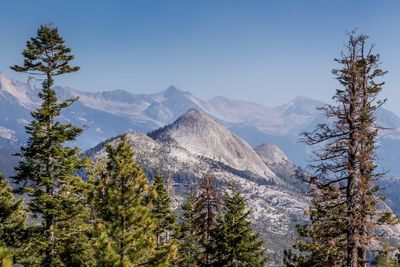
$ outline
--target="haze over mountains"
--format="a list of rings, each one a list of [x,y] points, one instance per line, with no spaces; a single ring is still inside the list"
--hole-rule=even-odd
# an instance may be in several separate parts
[[[218,97],[205,101],[175,87],[171,86],[158,94],[134,94],[121,90],[93,93],[57,86],[57,92],[61,99],[79,96],[79,100],[66,110],[61,119],[86,128],[83,135],[75,142],[93,158],[104,155],[104,145],[108,143],[115,144],[117,135],[129,132],[127,136],[129,142],[134,148],[136,158],[151,176],[155,169],[162,166],[166,172],[172,172],[175,187],[174,202],[175,208],[180,204],[198,178],[202,177],[210,169],[221,187],[226,188],[233,182],[239,185],[252,210],[253,222],[262,233],[270,249],[281,248],[289,245],[295,233],[294,225],[306,219],[304,211],[308,206],[308,201],[304,194],[304,185],[293,177],[298,165],[303,165],[308,152],[303,144],[298,143],[299,133],[311,129],[324,118],[316,108],[324,103],[304,97],[298,97],[289,103],[275,108],[269,108],[258,104]],[[31,119],[29,112],[39,105],[40,100],[37,96],[39,89],[31,79],[26,83],[13,80],[0,73],[0,164],[0,168],[10,174],[17,158],[11,156],[26,139],[24,127]],[[380,140],[382,147],[380,151],[386,166],[397,165],[396,155],[400,146],[400,119],[389,111],[382,109],[378,112],[379,124],[393,129],[381,132]],[[389,178],[382,182],[390,188],[386,192],[390,207],[396,212],[400,212],[400,200],[393,188],[400,188],[399,179]],[[387,228],[394,238],[400,239],[400,229]],[[399,170],[393,167],[393,173]]]
[[[305,166],[308,152],[304,144],[298,142],[299,134],[306,130],[310,130],[324,118],[316,108],[324,103],[305,97],[298,97],[286,104],[273,108],[254,103],[234,100],[219,96],[206,101],[200,99],[185,91],[180,90],[174,86],[170,86],[165,90],[155,94],[135,94],[121,90],[108,91],[95,93],[81,91],[65,87],[57,87],[57,94],[63,98],[80,96],[79,100],[66,110],[63,119],[86,128],[84,133],[76,142],[83,149],[87,149],[108,138],[132,130],[147,132],[172,122],[189,109],[194,108],[200,110],[226,127],[253,146],[266,142],[275,144],[279,147],[288,155],[289,159],[298,165]],[[37,96],[40,86],[32,78],[25,83],[11,79],[0,72],[0,135],[0,158],[5,158],[5,151],[10,151],[25,141],[24,125],[31,120],[29,112],[40,104]],[[397,162],[397,153],[400,149],[400,118],[393,113],[382,108],[378,113],[378,120],[380,125],[390,129],[381,132],[380,145],[380,166],[390,171],[390,175],[400,176],[400,166]]]
[[[185,198],[203,176],[210,171],[215,178],[220,191],[227,189],[233,184],[237,184],[252,210],[252,220],[255,226],[262,234],[271,254],[276,255],[276,259],[281,259],[281,247],[288,247],[295,234],[294,225],[306,219],[304,211],[308,207],[308,202],[302,191],[293,188],[295,187],[291,183],[292,169],[287,172],[287,176],[281,175],[285,172],[283,163],[287,158],[282,152],[258,154],[250,145],[197,109],[190,109],[171,124],[146,134],[135,131],[128,134],[127,139],[134,149],[136,160],[145,168],[151,177],[157,168],[162,167],[166,173],[173,176],[174,186],[173,198],[175,207],[179,207]],[[117,145],[118,138],[113,138],[100,144],[88,151],[88,156],[92,158],[100,158],[105,156],[105,144]],[[278,162],[276,166],[271,166],[276,170],[283,169],[277,174],[268,167],[270,162]]]
[[[312,130],[316,124],[324,119],[320,112],[315,108],[325,103],[305,97],[297,97],[288,103],[274,108],[269,108],[259,104],[244,101],[232,100],[219,96],[206,101],[198,98],[188,92],[180,90],[173,85],[159,93],[151,94],[135,94],[122,90],[99,92],[87,92],[65,87],[57,87],[57,93],[62,98],[75,97],[79,96],[79,100],[66,110],[61,119],[86,128],[76,142],[84,151],[111,137],[134,130],[140,131],[144,133],[171,123],[188,110],[194,108],[201,111],[220,124],[226,127],[233,133],[242,138],[250,145],[255,147],[263,143],[270,143],[276,145],[285,152],[289,159],[297,165],[303,167],[307,164],[306,160],[310,154],[310,148],[299,142],[299,133],[308,130]],[[40,89],[40,84],[32,78],[25,83],[10,78],[0,72],[0,129],[0,166],[8,175],[12,173],[16,158],[11,156],[25,141],[26,137],[24,127],[31,119],[29,112],[40,104],[40,100],[37,95]],[[389,171],[389,176],[400,176],[400,165],[397,157],[400,150],[400,118],[390,111],[381,108],[377,114],[379,125],[391,129],[382,131],[379,140],[379,167]],[[385,186],[391,186],[393,180],[389,179]],[[393,191],[388,187],[388,194]]]
[[[135,158],[146,170],[149,177],[154,177],[155,170],[160,167],[172,178],[174,206],[178,207],[205,174],[209,172],[215,177],[219,192],[229,189],[232,184],[236,184],[250,207],[253,224],[261,232],[273,261],[280,266],[282,255],[282,248],[289,248],[295,236],[295,225],[303,222],[308,218],[304,212],[308,207],[309,203],[300,181],[294,177],[296,167],[278,147],[272,144],[262,144],[254,149],[242,139],[236,136],[202,112],[196,109],[190,109],[172,123],[147,134],[135,131],[127,134],[127,140],[135,152]],[[88,151],[87,155],[92,158],[101,158],[106,156],[105,145],[110,144],[115,147],[119,139],[115,137],[94,147]],[[380,229],[390,233],[390,240],[397,242],[400,238],[400,227],[381,227]]]

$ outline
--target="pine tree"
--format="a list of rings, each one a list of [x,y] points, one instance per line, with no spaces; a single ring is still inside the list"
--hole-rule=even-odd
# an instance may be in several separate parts
[[[13,254],[11,250],[2,245],[0,245],[0,266],[3,267],[11,267],[13,266],[13,262],[12,260]]]
[[[155,266],[159,265],[158,259],[155,258],[156,240],[155,230],[156,222],[151,213],[152,206],[150,201],[155,197],[140,166],[133,161],[133,153],[130,146],[127,141],[124,135],[114,149],[110,144],[106,147],[107,155],[106,164],[97,172],[97,176],[89,178],[94,186],[94,191],[92,200],[92,204],[95,214],[96,228],[94,245],[97,265],[102,266]]]
[[[191,267],[198,266],[201,260],[202,250],[199,242],[198,235],[197,226],[195,222],[196,212],[196,202],[197,198],[196,194],[192,191],[182,206],[182,215],[183,213],[182,221],[180,227],[178,239],[179,245],[177,266],[187,267]]]
[[[378,255],[375,260],[376,261],[375,264],[377,267],[400,267],[400,262],[398,258],[396,257],[395,250],[388,245],[389,244],[384,244],[380,250]]]
[[[10,263],[10,267],[14,257],[14,262],[18,263],[19,258],[22,256],[22,243],[26,234],[25,215],[23,209],[21,200],[16,200],[12,191],[13,191],[8,182],[0,172],[0,252],[0,261],[2,261],[1,266],[7,265],[6,262]]]
[[[375,123],[374,112],[385,102],[377,99],[384,83],[375,81],[386,73],[379,68],[379,56],[372,53],[372,49],[365,49],[367,36],[363,35],[357,35],[353,32],[349,37],[345,52],[342,53],[342,57],[336,60],[343,68],[332,72],[341,85],[333,98],[337,105],[326,105],[320,109],[325,112],[327,118],[326,122],[319,124],[314,132],[304,134],[304,140],[307,144],[316,146],[314,162],[311,166],[315,173],[306,179],[311,185],[312,206],[310,211],[311,221],[309,225],[299,226],[300,237],[295,247],[304,253],[297,256],[289,253],[286,260],[289,266],[346,266],[355,267],[368,265],[368,249],[373,239],[377,238],[374,234],[374,229],[379,223],[383,223],[389,216],[378,212],[376,206],[379,188],[375,182],[384,174],[376,172],[376,139],[379,127]]]
[[[85,161],[78,157],[79,148],[72,148],[64,145],[68,142],[74,141],[83,130],[70,124],[64,124],[57,120],[61,115],[61,111],[71,105],[77,99],[69,99],[59,103],[53,85],[55,76],[78,71],[79,67],[68,65],[74,57],[71,53],[71,49],[64,45],[64,41],[55,27],[41,25],[37,32],[37,36],[27,41],[26,48],[23,52],[24,63],[21,67],[16,65],[10,68],[18,72],[44,76],[42,89],[39,95],[43,102],[39,108],[31,113],[33,120],[26,128],[28,139],[27,143],[17,155],[21,157],[19,164],[16,168],[16,174],[13,178],[17,185],[19,193],[26,194],[29,200],[28,207],[29,212],[40,221],[40,225],[32,225],[31,230],[32,235],[27,244],[30,255],[27,259],[27,265],[54,266],[66,265],[65,261],[73,257],[67,248],[77,240],[81,240],[82,234],[85,228],[84,220],[87,213],[84,204],[83,193],[85,186],[81,178],[75,173],[84,166]]]
[[[165,186],[163,175],[161,171],[162,170],[158,170],[155,176],[152,188],[156,195],[152,201],[153,205],[151,211],[156,223],[155,233],[157,241],[157,257],[164,260],[164,265],[168,266],[170,261],[175,258],[176,250],[175,233],[176,235],[176,216],[172,213],[171,208],[171,199]]]
[[[311,193],[311,207],[309,210],[310,223],[303,225],[297,225],[297,230],[300,237],[297,240],[294,248],[302,254],[295,254],[290,251],[285,251],[285,256],[284,261],[286,266],[292,267],[323,266],[346,266],[345,259],[345,249],[346,235],[344,230],[346,226],[346,222],[341,219],[345,211],[343,205],[337,205],[343,201],[338,196],[340,190],[332,185],[327,185],[320,189],[314,189]]]
[[[195,212],[194,223],[196,227],[196,233],[199,243],[203,250],[203,255],[201,261],[201,266],[212,266],[214,253],[212,236],[213,238],[213,232],[216,230],[217,224],[216,220],[219,212],[220,200],[214,184],[214,178],[211,173],[207,173],[204,177],[202,182],[199,187],[199,193],[197,196],[195,204]]]
[[[249,219],[250,211],[247,210],[245,200],[240,194],[236,187],[233,187],[232,194],[225,193],[223,199],[223,206],[222,213],[218,218],[218,228],[214,235],[216,254],[215,252],[214,266],[227,266],[231,267],[246,266],[252,267],[263,266],[266,264],[267,259],[264,254],[264,250],[258,233],[253,230]]]

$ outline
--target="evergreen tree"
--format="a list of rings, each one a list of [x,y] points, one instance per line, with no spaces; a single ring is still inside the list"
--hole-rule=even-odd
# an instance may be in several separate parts
[[[155,193],[155,197],[152,201],[153,205],[151,210],[156,224],[155,233],[157,241],[157,250],[158,258],[164,259],[164,265],[168,266],[170,261],[175,257],[176,247],[175,237],[176,231],[176,216],[172,213],[171,208],[171,199],[165,186],[164,179],[161,170],[158,170],[155,176],[152,188]]]
[[[0,259],[2,262],[2,266],[7,265],[6,261],[11,265],[12,260],[14,257],[14,262],[18,263],[18,259],[22,256],[22,244],[25,234],[26,227],[25,222],[25,215],[23,209],[21,200],[17,201],[14,196],[12,189],[8,182],[0,172]]]
[[[195,210],[194,223],[196,227],[196,234],[200,245],[203,251],[203,254],[201,260],[201,266],[212,266],[213,260],[214,251],[213,244],[213,232],[217,229],[217,224],[216,220],[219,212],[220,200],[214,184],[214,178],[211,173],[207,173],[204,177],[202,182],[199,187],[199,193],[197,196],[195,203]]]
[[[267,259],[264,254],[264,250],[258,233],[253,230],[249,219],[250,211],[247,210],[245,200],[240,194],[235,186],[231,194],[225,193],[223,199],[223,206],[222,213],[218,218],[218,229],[214,235],[216,254],[215,252],[214,266],[227,266],[231,267],[246,266],[252,267],[263,266],[266,264]]]
[[[154,197],[154,195],[141,168],[133,160],[133,153],[130,146],[127,141],[125,136],[122,136],[115,148],[109,144],[106,149],[108,155],[106,163],[97,173],[97,177],[90,178],[94,188],[92,203],[95,214],[96,227],[94,248],[98,266],[156,266],[161,264],[155,256],[156,242],[156,236],[154,232],[157,224],[153,217],[151,212],[152,208],[151,201]]]
[[[196,216],[196,203],[197,197],[193,190],[182,206],[182,212],[183,216],[182,221],[180,225],[179,235],[178,239],[179,243],[178,257],[177,266],[187,267],[191,267],[198,266],[200,262],[202,254],[201,247],[199,243],[198,234],[197,228],[195,220]]]
[[[13,254],[10,249],[9,249],[2,245],[0,245],[0,266],[3,267],[11,267],[13,266],[13,262],[12,260]]]
[[[16,65],[10,68],[18,72],[44,76],[42,89],[39,95],[43,102],[39,108],[31,113],[33,120],[26,128],[28,139],[27,143],[17,155],[22,159],[16,169],[16,174],[13,178],[17,185],[18,192],[26,194],[29,199],[28,211],[42,222],[38,225],[32,226],[32,236],[27,244],[30,255],[27,259],[27,265],[54,266],[64,266],[66,260],[75,257],[68,252],[68,247],[80,239],[85,228],[84,218],[87,213],[84,204],[83,192],[85,185],[81,178],[76,174],[79,169],[83,167],[85,162],[78,157],[78,148],[72,148],[64,145],[68,142],[74,141],[83,130],[70,124],[64,124],[57,120],[61,115],[61,111],[72,104],[77,99],[68,99],[59,103],[53,85],[55,76],[77,71],[80,68],[69,64],[74,57],[71,53],[71,49],[64,45],[64,41],[55,27],[41,25],[37,32],[37,36],[27,41],[26,48],[23,52],[24,63],[21,67]]]
[[[341,219],[345,211],[343,205],[338,205],[342,200],[338,198],[339,190],[333,185],[327,185],[318,190],[314,189],[311,193],[311,207],[309,210],[310,223],[305,225],[297,225],[297,230],[300,237],[296,241],[294,248],[300,252],[300,254],[296,254],[289,251],[285,251],[285,256],[284,261],[286,266],[292,267],[325,266],[346,266],[345,262],[345,249],[346,235],[344,231],[347,223]]]
[[[378,255],[375,260],[376,261],[375,263],[377,267],[400,267],[400,262],[397,256],[399,256],[394,253],[395,251],[395,249],[391,248],[389,245],[385,244],[384,244],[380,250]]]
[[[348,266],[353,267],[364,266],[368,265],[368,249],[374,236],[374,227],[391,217],[386,214],[379,214],[376,208],[379,187],[375,183],[383,174],[377,172],[375,163],[376,139],[379,127],[375,123],[374,113],[385,101],[378,100],[378,96],[382,89],[383,83],[375,81],[386,73],[379,68],[379,56],[372,53],[372,49],[365,49],[367,36],[363,35],[357,35],[353,32],[349,37],[345,52],[342,53],[342,57],[335,60],[344,67],[333,72],[341,86],[333,97],[337,105],[326,105],[320,109],[325,112],[327,118],[326,122],[319,124],[313,132],[304,134],[304,140],[307,144],[316,146],[314,162],[311,166],[315,173],[309,177],[305,177],[311,186],[311,195],[313,199],[310,212],[311,220],[309,225],[299,226],[300,237],[295,247],[302,252],[299,256],[288,252],[286,260],[288,266]]]

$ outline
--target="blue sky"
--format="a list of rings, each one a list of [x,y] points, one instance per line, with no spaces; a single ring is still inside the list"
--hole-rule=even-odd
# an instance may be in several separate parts
[[[335,66],[333,59],[339,55],[346,37],[346,32],[355,28],[370,36],[370,42],[375,44],[375,51],[381,54],[382,67],[390,72],[384,79],[387,83],[383,96],[390,99],[386,107],[400,114],[400,1],[338,0],[300,0],[240,1],[190,0],[92,1],[2,0],[1,5],[0,26],[0,70],[10,76],[23,80],[27,78],[9,70],[8,66],[22,62],[21,52],[27,39],[35,34],[39,24],[52,23],[57,26],[76,57],[75,63],[81,66],[81,72],[59,78],[56,83],[90,91],[122,89],[137,93],[158,92],[173,84],[204,99],[219,95],[235,99],[254,101],[269,106],[275,106],[301,95],[325,101],[329,101],[337,85],[330,72]]]

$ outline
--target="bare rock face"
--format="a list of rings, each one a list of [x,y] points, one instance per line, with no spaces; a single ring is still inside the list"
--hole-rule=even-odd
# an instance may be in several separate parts
[[[172,172],[174,177],[175,193],[174,198],[174,207],[178,208],[187,194],[198,182],[201,177],[210,170],[215,177],[221,194],[232,184],[238,185],[247,202],[248,206],[251,210],[252,217],[255,227],[263,234],[267,247],[272,253],[276,253],[276,258],[281,259],[282,248],[288,247],[295,236],[295,229],[294,225],[305,220],[304,212],[308,205],[308,201],[304,195],[291,189],[286,182],[278,177],[263,161],[259,155],[246,142],[232,134],[229,130],[220,125],[203,113],[194,109],[190,109],[173,123],[150,133],[146,135],[139,132],[131,132],[127,134],[127,138],[135,153],[135,158],[147,171],[151,176],[155,168],[162,167],[166,173]],[[89,157],[105,157],[104,143],[90,150]],[[119,138],[115,138],[107,142],[115,146]]]
[[[267,143],[263,143],[255,148],[255,150],[260,156],[267,164],[292,165],[288,158],[280,148],[274,144]]]
[[[254,150],[246,142],[234,135],[226,128],[218,124],[203,113],[195,109],[190,109],[173,123],[158,131],[153,132],[150,136],[156,140],[172,141],[194,154],[203,156],[230,166],[238,170],[249,171],[257,175],[271,179],[276,179],[275,175],[265,164]]]

